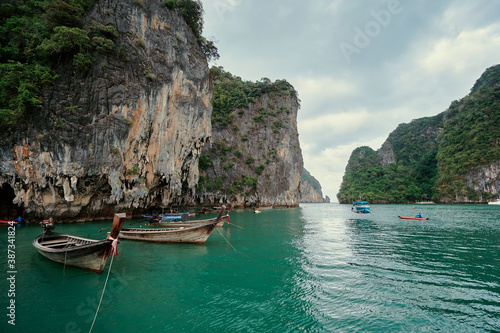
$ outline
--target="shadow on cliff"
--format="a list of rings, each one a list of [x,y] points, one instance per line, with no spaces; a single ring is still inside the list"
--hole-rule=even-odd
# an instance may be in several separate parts
[[[0,219],[8,219],[12,218],[13,219],[19,216],[23,216],[24,212],[24,208],[18,206],[12,203],[15,197],[14,189],[8,184],[3,184],[0,188]]]

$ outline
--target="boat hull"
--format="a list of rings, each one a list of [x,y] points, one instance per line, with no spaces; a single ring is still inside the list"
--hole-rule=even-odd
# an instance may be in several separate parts
[[[160,227],[173,228],[178,227],[182,227],[186,228],[204,224],[216,222],[217,218],[211,218],[213,219],[195,220],[188,221],[182,222],[151,222],[150,221],[149,226]],[[226,215],[221,217],[220,221],[216,224],[216,227],[223,227],[224,223],[229,220],[229,217],[230,216]]]
[[[358,213],[361,214],[361,213],[365,214],[370,213],[370,209],[371,209],[368,201],[357,201],[355,202],[354,202],[352,207],[351,209],[354,213]]]
[[[33,240],[33,245],[41,255],[52,261],[63,264],[66,266],[71,266],[98,273],[102,273],[110,255],[117,255],[117,248],[118,236],[126,217],[126,213],[116,213],[114,217],[111,231],[108,237],[103,240],[93,240],[65,234],[61,234],[52,232],[54,225],[51,219],[41,223],[44,232]]]
[[[216,226],[215,220],[213,223],[207,223],[196,226],[171,228],[126,228],[121,230],[119,237],[122,239],[153,242],[176,243],[187,243],[204,244]]]
[[[358,213],[362,213],[367,214],[365,213],[370,213],[370,206],[366,205],[361,205],[363,206],[355,206],[352,208],[353,212]]]
[[[102,273],[111,252],[111,248],[112,240],[95,241],[68,235],[53,233],[46,235],[39,235],[33,242],[34,247],[38,250],[39,253],[48,259],[68,266],[76,267],[98,273]],[[65,242],[80,242],[83,244],[69,247],[64,246]],[[62,245],[57,245],[59,240]]]
[[[401,219],[412,220],[426,220],[430,219],[428,217],[424,217],[420,218],[419,217],[403,216],[397,216]]]

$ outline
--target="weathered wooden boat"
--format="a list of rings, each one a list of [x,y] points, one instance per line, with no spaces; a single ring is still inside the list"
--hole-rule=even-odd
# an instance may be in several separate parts
[[[179,221],[165,221],[162,219],[157,218],[149,219],[148,226],[173,228],[178,227],[191,227],[197,225],[216,221],[217,217],[214,218],[197,220]],[[230,224],[230,214],[233,208],[231,205],[231,208],[227,214],[222,216],[219,221],[215,226],[219,228],[222,227],[226,221]]]
[[[191,213],[187,212],[182,212],[184,213],[175,213],[155,214],[150,214],[144,215],[142,216],[146,219],[160,219],[165,221],[174,220],[181,220],[186,221],[190,217],[191,217],[195,216]]]
[[[429,218],[427,217],[420,217],[404,216],[397,216],[401,219],[414,220],[429,220]]]
[[[152,220],[151,219],[147,226],[158,227],[184,227],[184,228],[207,223],[213,222],[218,218],[212,218],[210,219],[195,220],[183,221],[165,221],[165,222],[161,220]],[[229,220],[229,214],[225,214],[227,215],[222,216],[220,220],[216,225],[216,227],[223,227],[224,223]]]
[[[221,219],[225,206],[220,211],[218,217],[213,221],[208,222],[186,227],[154,228],[123,228],[120,232],[120,238],[124,239],[133,240],[153,242],[178,243],[189,243],[204,244]]]
[[[70,235],[51,232],[54,227],[52,220],[41,222],[44,232],[33,240],[33,246],[45,257],[53,261],[66,265],[80,268],[98,273],[102,273],[110,255],[114,254],[117,255],[117,242],[119,234],[126,217],[126,213],[115,214],[111,231],[107,239],[101,240],[88,239]]]
[[[172,213],[162,214],[159,216],[163,219],[161,220],[180,220],[185,221],[189,219],[190,215],[190,213],[188,212],[183,212],[179,213]]]
[[[203,207],[196,213],[200,214],[204,214],[217,213],[220,211],[221,207],[217,207],[207,208]]]

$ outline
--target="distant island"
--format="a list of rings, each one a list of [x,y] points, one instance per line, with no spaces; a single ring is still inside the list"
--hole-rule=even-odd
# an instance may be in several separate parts
[[[340,203],[349,203],[360,198],[375,203],[412,203],[416,202],[457,203],[485,203],[499,198],[500,184],[500,64],[487,69],[474,85],[469,95],[458,101],[453,101],[447,110],[433,117],[425,117],[401,124],[391,133],[380,149],[376,151],[366,146],[355,149],[350,157],[337,198]]]
[[[322,188],[320,182],[316,178],[312,176],[308,170],[304,169],[302,173],[301,180],[301,194],[300,203],[330,203],[330,198],[327,196],[323,197]]]

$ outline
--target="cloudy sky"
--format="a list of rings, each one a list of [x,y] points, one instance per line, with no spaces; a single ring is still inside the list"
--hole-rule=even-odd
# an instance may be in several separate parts
[[[447,109],[452,101],[464,97],[486,68],[500,63],[500,1],[493,0],[283,0],[203,0],[205,14],[204,37],[215,40],[221,59],[211,63],[247,80],[256,81],[266,77],[272,80],[285,79],[293,85],[299,93],[301,104],[298,117],[298,127],[305,168],[321,182],[323,194],[335,201],[349,156],[355,148],[365,145],[378,149],[397,125],[418,118],[435,115]]]

